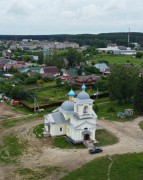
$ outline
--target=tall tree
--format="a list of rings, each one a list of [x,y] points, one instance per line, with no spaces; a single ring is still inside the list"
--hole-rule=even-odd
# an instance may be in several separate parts
[[[141,77],[143,76],[139,77],[139,79],[137,83],[136,90],[135,88],[134,102],[134,108],[137,112],[142,113],[143,113],[143,77]]]
[[[66,56],[68,63],[69,67],[73,67],[75,65],[79,65],[80,63],[83,59],[82,53],[77,51],[76,49],[70,48],[69,49],[66,55]]]
[[[111,71],[111,75],[110,73],[108,80],[108,85],[109,89],[110,97],[112,100],[117,100],[119,102],[128,101],[134,94],[134,92],[138,76],[138,70],[134,67],[128,67],[121,65],[116,65],[115,67],[114,65]]]

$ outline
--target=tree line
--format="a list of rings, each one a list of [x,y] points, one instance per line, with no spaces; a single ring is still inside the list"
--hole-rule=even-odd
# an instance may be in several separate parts
[[[0,35],[0,39],[3,40],[13,40],[20,41],[23,39],[27,39],[40,40],[56,41],[63,42],[65,41],[76,42],[80,44],[80,46],[85,45],[89,45],[99,47],[104,47],[108,44],[106,43],[116,43],[119,45],[123,45],[127,46],[127,41],[128,33],[118,32],[120,33],[110,33],[92,34],[83,34],[71,35],[67,34],[53,35]],[[138,42],[143,48],[143,33],[137,32],[131,32],[130,35],[130,42]]]

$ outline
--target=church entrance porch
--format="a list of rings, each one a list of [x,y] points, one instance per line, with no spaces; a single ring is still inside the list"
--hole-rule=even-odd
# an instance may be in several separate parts
[[[91,140],[90,139],[91,132],[87,129],[85,129],[82,133],[83,137],[83,141]]]
[[[89,134],[85,134],[84,137],[84,142],[86,140],[90,140],[90,135]]]

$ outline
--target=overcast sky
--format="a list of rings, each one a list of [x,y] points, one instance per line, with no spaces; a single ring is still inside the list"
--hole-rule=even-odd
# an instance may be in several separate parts
[[[130,26],[132,32],[143,32],[143,0],[0,0],[0,34],[63,34],[70,34],[89,33],[96,34],[106,32],[127,32]]]

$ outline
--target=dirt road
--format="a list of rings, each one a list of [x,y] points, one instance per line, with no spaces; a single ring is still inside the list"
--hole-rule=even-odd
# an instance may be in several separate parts
[[[92,155],[88,154],[88,153],[87,149],[77,149],[65,150],[57,148],[52,147],[51,144],[50,140],[42,140],[35,138],[35,137],[32,132],[32,128],[38,124],[43,123],[43,119],[29,122],[27,122],[24,124],[11,129],[7,130],[7,133],[13,131],[24,138],[28,140],[29,147],[28,148],[27,153],[24,153],[20,160],[20,166],[29,168],[33,168],[37,166],[59,166],[63,167],[68,170],[72,170],[77,168],[86,163],[98,157],[105,156],[105,155],[122,154],[130,152],[143,152],[143,132],[139,127],[139,122],[143,121],[143,117],[139,117],[133,121],[127,122],[116,122],[104,120],[99,120],[98,123],[101,126],[117,136],[119,138],[119,142],[116,144],[104,147],[103,148],[103,153]],[[7,172],[5,172],[6,168],[8,169],[9,173],[11,172],[12,173],[8,167],[1,166],[0,177],[5,177]]]

